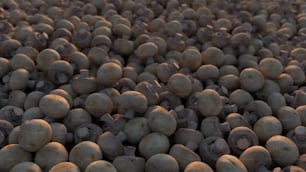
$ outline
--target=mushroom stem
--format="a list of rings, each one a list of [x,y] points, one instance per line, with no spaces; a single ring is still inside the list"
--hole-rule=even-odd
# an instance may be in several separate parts
[[[222,133],[227,133],[231,131],[230,124],[228,122],[224,122],[220,124],[220,129]]]
[[[226,151],[226,147],[227,147],[226,143],[219,139],[217,139],[212,146],[212,151],[218,154],[218,153],[222,153],[222,152]]]
[[[80,76],[81,78],[85,78],[89,76],[89,72],[88,69],[80,69]]]
[[[111,127],[110,126],[113,124],[114,120],[112,116],[108,113],[105,113],[104,115],[100,117],[100,120],[103,124],[103,129],[107,129]]]
[[[197,149],[198,147],[199,146],[195,143],[191,141],[187,141],[187,142],[185,146],[189,148],[189,149],[193,151]]]
[[[236,143],[237,147],[241,150],[244,150],[252,145],[253,144],[249,141],[250,140],[244,137],[240,138],[239,138]]]
[[[296,135],[296,139],[299,141],[302,141],[306,139],[306,127],[302,126],[297,126],[294,131],[295,135]]]
[[[132,109],[128,109],[124,114],[124,117],[128,119],[132,119],[134,117],[135,113],[136,112]]]
[[[83,127],[79,128],[77,132],[78,136],[78,137],[82,138],[86,138],[90,136],[89,129],[86,127]]]
[[[136,148],[133,146],[124,146],[124,152],[126,156],[131,156],[135,157]]]
[[[120,131],[116,136],[121,142],[124,142],[127,138],[126,134],[124,132]]]

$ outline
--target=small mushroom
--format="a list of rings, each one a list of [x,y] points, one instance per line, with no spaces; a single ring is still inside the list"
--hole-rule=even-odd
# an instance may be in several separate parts
[[[137,91],[127,91],[123,93],[118,97],[118,112],[124,114],[124,116],[128,118],[132,118],[133,117],[135,112],[142,113],[146,111],[147,107],[148,104],[145,96],[141,93]]]
[[[181,144],[175,144],[170,148],[169,153],[169,155],[175,158],[179,165],[180,169],[185,169],[188,164],[196,161],[200,161],[201,160],[199,155],[194,152],[187,147]]]
[[[146,98],[148,102],[148,105],[154,105],[158,103],[159,99],[159,94],[158,94],[161,87],[157,81],[155,80],[151,82],[145,81],[140,82],[136,85],[135,90],[143,94]]]
[[[92,118],[91,116],[85,109],[81,108],[75,108],[70,110],[67,115],[63,120],[63,122],[67,128],[69,132],[75,131],[76,128],[80,125],[86,123],[90,123],[92,122]]]
[[[78,126],[74,131],[74,141],[75,143],[79,143],[83,141],[89,141],[96,142],[101,134],[102,134],[102,130],[101,127],[96,124],[92,123],[83,123],[79,125]]]
[[[218,159],[219,158],[223,155],[226,154],[230,154],[230,149],[227,143],[223,138],[215,136],[211,136],[202,140],[199,146],[199,154],[203,161],[210,165],[211,167],[215,167],[215,164]]]
[[[49,38],[47,33],[43,32],[42,33],[34,31],[35,32],[31,32],[31,34],[29,34],[27,38],[26,43],[27,46],[31,46],[37,49],[38,50],[42,50],[46,48],[48,43],[48,38]]]
[[[136,148],[131,146],[127,146],[126,145],[125,150],[128,149],[132,150],[132,154],[127,154],[127,152],[126,151],[126,155],[122,156],[118,156],[113,160],[113,164],[115,168],[116,168],[118,172],[143,172],[145,167],[145,159],[141,157],[137,157],[134,155]]]
[[[117,134],[117,138],[112,132],[106,131],[98,137],[97,143],[100,147],[103,153],[103,156],[107,159],[112,161],[113,160],[118,156],[124,155],[124,148],[118,135]]]
[[[52,136],[51,141],[54,142],[58,142],[64,145],[67,143],[71,143],[72,142],[72,138],[68,138],[73,136],[72,135],[72,134],[67,132],[67,129],[65,125],[61,123],[56,122],[52,122],[51,124],[50,122],[50,125],[52,129]]]
[[[159,97],[160,97],[159,101],[160,101],[159,105],[168,110],[173,109],[174,109],[178,106],[182,104],[181,99],[173,93],[169,91],[164,91],[160,93]]]
[[[14,128],[12,124],[5,120],[0,120],[0,148],[1,148],[7,145],[8,141],[8,138],[10,133],[13,129]]]
[[[148,159],[154,155],[161,153],[167,153],[170,146],[170,142],[167,136],[164,135],[159,133],[153,132],[143,137],[140,141],[138,145],[138,148],[140,155],[146,159]]]
[[[276,114],[277,117],[281,123],[284,131],[287,132],[290,130],[291,130],[300,125],[301,125],[301,120],[297,114],[295,109],[289,106],[284,106],[280,108],[279,109]]]
[[[21,172],[27,170],[25,171],[38,172],[42,172],[41,168],[35,163],[31,162],[22,162],[18,164],[13,167],[10,171],[11,172]]]
[[[201,92],[199,97],[198,100],[198,108],[202,115],[207,117],[210,116],[218,116],[221,112],[223,107],[222,104],[220,96],[215,90],[210,89],[206,89]]]
[[[189,163],[184,170],[184,172],[203,172],[201,171],[209,172],[213,172],[213,169],[207,164],[203,162],[199,161],[196,161]]]
[[[248,148],[259,144],[258,138],[257,137],[254,131],[247,127],[241,126],[239,127],[237,127],[231,130],[227,138],[228,143],[233,153],[234,154],[239,155],[245,150]]]
[[[101,65],[97,72],[97,82],[101,84],[106,86],[111,85],[117,82],[122,76],[122,70],[121,66],[115,63],[109,62],[110,63],[106,63],[102,65]]]
[[[171,156],[167,154],[161,153],[160,153],[152,156],[148,159],[145,165],[145,171],[148,172],[157,172],[161,171],[174,172],[179,172],[179,166],[176,160]]]
[[[246,127],[251,128],[251,125],[250,124],[241,114],[237,113],[231,113],[227,115],[225,120],[229,125],[231,129],[233,129],[237,127],[242,126]]]
[[[257,120],[255,124],[253,126],[253,130],[256,134],[259,140],[263,143],[264,143],[270,138],[273,136],[277,135],[281,135],[283,130],[281,122],[275,117],[273,116],[264,116]]]
[[[247,169],[243,163],[236,157],[232,155],[223,155],[217,160],[216,165],[216,171],[219,172],[247,172]]]
[[[93,77],[89,76],[89,71],[86,69],[81,69],[80,71],[80,75],[73,77],[72,82],[71,80],[71,85],[74,91],[79,94],[81,95],[84,94],[89,94],[95,91],[97,87],[97,85],[95,77]]]
[[[70,106],[67,100],[63,97],[58,95],[53,94],[49,94],[42,97],[39,102],[39,107],[42,113],[51,118],[57,119],[62,118],[66,116],[70,108]]]
[[[1,160],[0,163],[0,170],[3,171],[9,171],[16,165],[23,162],[30,162],[32,161],[32,157],[31,153],[25,150],[18,144],[9,144],[1,148],[0,155]]]
[[[80,170],[85,170],[86,167],[91,163],[98,160],[102,159],[102,152],[98,144],[95,143],[90,141],[84,141],[74,145],[69,154],[69,161],[74,164],[77,165]]]
[[[5,106],[0,109],[0,120],[5,120],[9,122],[14,126],[20,125],[22,121],[22,117],[24,112],[21,108],[14,106],[13,106],[7,105],[9,106]]]
[[[278,165],[282,167],[289,166],[287,165],[292,165],[296,162],[299,157],[299,151],[297,146],[293,141],[288,138],[284,136],[279,135],[275,135],[268,139],[265,145],[265,146],[271,155],[273,161]]]
[[[56,164],[61,163],[59,162],[64,162],[68,160],[68,153],[66,149],[61,143],[55,142],[50,142],[42,147],[39,151],[37,151],[35,155],[34,162],[41,167],[43,171],[47,171],[51,168]]]
[[[306,146],[305,142],[306,138],[306,127],[302,126],[297,126],[296,128],[288,132],[286,136],[292,140],[296,144],[299,149],[299,153],[302,154],[306,153]]]
[[[96,172],[100,171],[111,172],[117,172],[116,168],[109,162],[104,160],[98,160],[93,162],[92,162],[85,168],[84,172]]]
[[[45,121],[41,119],[34,119],[27,121],[23,122],[21,126],[20,127],[20,133],[18,139],[19,144],[23,149],[28,151],[31,152],[35,152],[37,151],[51,140],[52,136],[52,129],[50,125]]]
[[[70,170],[70,172],[81,172],[77,165],[73,164],[75,163],[69,162],[61,162],[59,163],[54,165],[49,171],[50,172],[67,172],[65,171]]]
[[[202,54],[202,62],[205,64],[210,64],[216,66],[221,66],[223,64],[224,60],[224,54],[219,48],[215,47],[210,47],[206,49]]]
[[[202,133],[199,131],[194,129],[188,128],[179,128],[175,133],[174,137],[174,141],[176,144],[180,144],[184,145],[189,148],[189,149],[194,151],[195,150],[197,149],[200,143],[204,138]]]
[[[111,113],[113,109],[113,104],[111,99],[106,95],[102,93],[91,93],[86,99],[85,105],[85,109],[89,112],[90,112],[91,115],[96,118],[100,118],[103,114],[107,113]]]
[[[167,87],[168,85],[169,90],[175,94],[179,97],[182,98],[187,97],[191,94],[192,90],[192,83],[190,79],[185,75],[180,73],[177,73],[173,75],[168,79]]]
[[[272,153],[271,155],[270,154],[271,152],[267,149],[261,146],[252,146],[243,151],[243,152],[239,157],[239,159],[245,166],[250,172],[261,171],[269,171],[268,169],[270,168],[272,164],[273,157]],[[271,156],[272,155],[272,158],[271,157]]]

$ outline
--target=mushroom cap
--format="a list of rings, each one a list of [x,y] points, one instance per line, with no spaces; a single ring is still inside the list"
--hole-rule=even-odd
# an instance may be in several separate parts
[[[90,141],[83,141],[74,146],[71,150],[69,154],[69,161],[75,164],[79,167],[79,169],[83,171],[89,164],[95,161],[102,159],[102,152],[98,144],[95,143]]]
[[[145,171],[148,172],[158,172],[162,171],[173,172],[179,172],[179,166],[176,160],[171,156],[167,154],[160,153],[152,156],[148,159],[145,165]]]
[[[96,80],[103,85],[110,85],[116,83],[122,76],[122,70],[121,66],[115,63],[111,62],[107,63],[105,63],[100,66],[97,72],[97,75]]]
[[[11,172],[20,172],[25,171],[38,172],[42,172],[41,168],[36,164],[32,162],[22,162],[18,164],[13,167],[10,171]]]
[[[205,172],[203,171],[208,172],[213,172],[213,169],[207,164],[203,162],[199,161],[196,161],[189,163],[184,170],[184,172],[203,172],[201,171]]]
[[[211,64],[217,66],[221,66],[223,64],[224,60],[224,54],[219,48],[215,47],[210,47],[206,49],[202,54],[202,63],[205,64]]]
[[[221,99],[219,93],[214,90],[210,89],[206,89],[201,92],[199,97],[198,100],[198,108],[202,115],[207,117],[210,116],[218,116],[222,111],[223,107]]]
[[[254,92],[260,90],[264,85],[264,77],[262,73],[257,70],[253,68],[246,68],[242,70],[239,77],[240,77],[240,80],[241,88],[251,92]]]
[[[190,95],[192,91],[192,83],[190,79],[185,75],[180,73],[175,73],[177,74],[173,74],[168,80],[168,84],[167,85],[170,91],[177,95],[178,96],[182,98],[186,97]]]
[[[148,122],[147,118],[143,117],[135,117],[137,118],[130,119],[125,125],[123,130],[126,135],[127,139],[127,141],[131,144],[136,144],[145,136],[149,134],[151,130],[149,125]]]
[[[57,119],[62,118],[66,116],[70,108],[70,106],[67,100],[63,97],[58,95],[53,94],[49,94],[42,97],[39,102],[39,107],[43,114],[52,118]]]
[[[148,106],[147,100],[145,96],[141,93],[137,91],[127,91],[123,93],[118,97],[118,110],[119,112],[124,111],[122,112],[129,110],[133,110],[139,113],[144,113],[146,110]]]
[[[118,156],[114,159],[113,164],[118,172],[143,172],[145,168],[145,159],[141,157],[125,156]]]
[[[260,141],[265,142],[270,138],[275,135],[281,135],[282,133],[282,125],[281,123],[276,117],[272,116],[264,116],[257,120],[253,127],[253,130],[256,134]]]
[[[175,158],[179,165],[180,169],[185,169],[186,166],[190,163],[196,161],[201,161],[201,160],[200,156],[185,146],[181,144],[174,144],[169,151],[169,155],[170,155]]]
[[[279,135],[275,135],[268,139],[265,146],[271,155],[272,158],[275,163],[280,166],[283,167],[290,165],[293,165],[299,157],[299,151],[297,145],[290,139],[284,136]]]
[[[216,165],[216,171],[219,172],[247,172],[247,169],[243,163],[236,157],[232,155],[223,155],[217,160]]]
[[[85,102],[85,109],[89,112],[90,112],[93,117],[98,118],[102,116],[103,114],[107,113],[111,113],[113,109],[113,103],[111,99],[106,95],[102,93],[91,93],[87,98]]]
[[[112,165],[113,164],[109,162],[104,160],[99,160],[95,161],[89,164],[86,168],[84,172],[97,172],[101,171],[106,172],[117,172],[116,168]]]
[[[272,153],[265,148],[261,146],[253,146],[248,148],[239,156],[240,161],[246,166],[246,168],[251,172],[255,172],[259,167],[264,166],[268,168],[272,165],[272,161],[270,153]]]
[[[282,63],[278,60],[274,58],[270,57],[269,57],[261,60],[259,64],[259,69],[264,76],[271,79],[276,79],[283,71],[283,67]]]
[[[121,142],[120,141],[112,132],[107,131],[105,132],[99,136],[98,141],[97,139],[97,144],[99,145],[102,150],[103,154],[104,157],[109,160],[113,160],[118,156],[124,155],[124,148]]]
[[[69,171],[70,172],[81,172],[77,165],[73,164],[75,163],[69,162],[63,162],[59,163],[53,166],[49,171],[50,172],[67,172],[68,169]]]
[[[157,132],[158,132],[167,136],[168,136],[172,135],[175,131],[177,127],[177,122],[174,116],[168,111],[162,107],[161,106],[157,106],[151,111],[150,111],[148,119],[148,123],[152,131]]]
[[[52,129],[50,125],[45,120],[39,119],[31,119],[33,120],[26,121],[22,123],[20,127],[21,131],[18,138],[19,145],[24,149],[30,152],[35,152],[37,151],[51,140],[52,136]]]

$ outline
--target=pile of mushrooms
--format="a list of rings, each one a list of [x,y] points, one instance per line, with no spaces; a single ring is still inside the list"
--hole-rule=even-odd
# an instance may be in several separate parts
[[[227,172],[306,171],[306,1],[298,0],[113,0],[0,0],[0,172],[98,172]]]

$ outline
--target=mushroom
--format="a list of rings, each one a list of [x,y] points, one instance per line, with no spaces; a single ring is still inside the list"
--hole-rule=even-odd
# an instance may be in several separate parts
[[[179,144],[185,145],[187,147],[191,150],[193,150],[193,151],[197,149],[200,143],[204,138],[202,133],[199,131],[194,129],[188,128],[180,128],[175,132],[174,139],[174,143]]]
[[[283,130],[281,122],[275,117],[273,116],[264,116],[257,120],[255,124],[253,126],[253,130],[256,134],[259,140],[263,143],[264,143],[270,138],[273,136],[277,135],[281,135]]]
[[[18,107],[23,108],[26,97],[26,93],[20,90],[14,90],[10,92],[8,99],[8,105],[10,105]]]
[[[29,81],[30,74],[29,76],[29,72],[25,69],[21,68],[19,69],[17,69],[12,72],[8,82],[9,88],[12,90],[24,90],[29,86],[33,84]]]
[[[71,64],[66,61],[62,60],[58,60],[53,62],[49,65],[48,72],[48,77],[54,84],[61,85],[67,83],[71,78],[73,74],[73,69],[71,65]]]
[[[236,157],[232,155],[223,155],[217,160],[216,165],[216,171],[219,172],[247,172],[247,169],[243,163]]]
[[[18,164],[13,167],[10,171],[11,172],[21,172],[27,170],[25,171],[38,172],[42,172],[41,168],[35,163],[31,162],[22,162]]]
[[[242,126],[246,127],[251,128],[251,125],[250,124],[241,114],[237,113],[231,113],[227,115],[225,120],[229,125],[231,129],[233,129],[237,127]]]
[[[115,63],[111,62],[107,63],[106,63],[102,65],[101,65],[97,72],[97,76],[96,78],[98,83],[102,84],[103,85],[108,86],[113,84],[117,82],[122,76],[122,70],[121,66]]]
[[[5,120],[9,122],[14,126],[20,125],[22,121],[22,117],[24,112],[21,108],[14,106],[13,106],[7,105],[9,106],[5,106],[0,109],[0,120]]]
[[[178,97],[183,98],[187,97],[191,94],[192,90],[192,83],[190,79],[185,75],[184,74],[176,73],[177,74],[173,74],[168,80],[167,87],[168,85],[169,90],[178,96]]]
[[[50,172],[64,172],[68,170],[70,170],[70,172],[81,172],[77,165],[73,164],[75,163],[69,162],[61,162],[59,163],[54,165],[49,171]]]
[[[306,146],[305,142],[306,136],[306,127],[302,126],[297,126],[296,128],[288,132],[286,136],[292,140],[297,146],[299,150],[299,153],[302,154],[306,153]]]
[[[149,126],[153,132],[157,132],[163,134],[167,136],[171,136],[175,131],[177,127],[177,122],[174,116],[168,111],[162,107],[161,106],[157,106],[151,110],[148,115],[148,122]]]
[[[33,32],[32,32],[28,35],[25,45],[33,47],[37,49],[38,50],[42,50],[46,48],[48,43],[48,38],[49,38],[47,33],[45,32],[40,33],[40,32],[35,31]]]
[[[79,169],[83,171],[89,164],[95,161],[102,159],[102,152],[98,144],[95,143],[90,141],[83,141],[73,146],[69,154],[69,160],[72,164],[73,163],[78,166]]]
[[[97,143],[100,147],[103,153],[103,156],[107,159],[112,161],[113,160],[118,156],[124,155],[124,148],[118,135],[116,136],[111,132],[107,131],[103,133],[98,137]]]
[[[301,68],[299,66],[295,65],[289,65],[285,67],[284,72],[288,74],[292,77],[294,84],[299,85],[303,84],[305,81],[305,74]]]
[[[230,94],[229,98],[231,103],[235,104],[240,109],[244,109],[248,104],[254,100],[253,96],[250,93],[243,89],[238,89],[234,91]]]
[[[246,90],[250,92],[254,92],[260,90],[264,85],[264,78],[263,74],[256,69],[252,68],[246,68],[241,71],[239,76],[240,80],[241,88]]]
[[[117,172],[116,168],[109,162],[104,160],[98,160],[93,162],[92,162],[85,168],[84,172],[95,172],[99,171],[112,172]]]
[[[0,76],[1,78],[5,75],[11,70],[10,61],[8,59],[1,57],[0,58]]]
[[[7,145],[8,141],[8,138],[10,133],[13,129],[14,128],[12,124],[5,120],[0,120],[0,148],[1,148]]]
[[[161,87],[157,81],[155,80],[151,82],[145,81],[140,82],[136,85],[135,90],[143,94],[146,98],[148,102],[148,105],[154,105],[158,103],[159,99],[159,94],[158,94]]]
[[[281,123],[284,131],[287,132],[292,129],[293,129],[298,126],[301,125],[301,120],[297,114],[295,109],[289,106],[284,106],[280,108],[279,109],[276,114],[277,117]]]
[[[127,138],[127,141],[131,144],[138,144],[141,139],[145,136],[149,134],[151,130],[148,122],[147,118],[141,117],[136,117],[134,118],[129,120],[125,125],[123,131],[125,134]]]
[[[86,99],[85,105],[85,109],[89,112],[90,112],[91,115],[96,118],[100,118],[103,114],[107,113],[111,113],[113,109],[113,104],[111,99],[106,95],[102,93],[91,93]],[[101,103],[102,102],[104,103]]]
[[[299,151],[297,146],[293,141],[288,138],[284,136],[278,135],[274,135],[276,136],[273,136],[267,140],[265,146],[271,155],[273,161],[278,165],[282,167],[289,166],[287,165],[292,165],[296,162],[299,157]]]
[[[176,160],[171,156],[167,154],[161,153],[160,153],[152,156],[148,159],[145,165],[145,171],[148,172],[157,172],[161,171],[174,172],[179,172],[179,166]]]
[[[73,77],[72,82],[71,80],[71,85],[74,91],[79,94],[81,95],[84,94],[89,94],[95,91],[97,87],[97,85],[95,77],[90,77],[89,75],[89,71],[86,69],[81,69],[80,71],[80,75]]]
[[[221,112],[223,107],[222,104],[220,96],[215,90],[210,89],[206,89],[201,92],[199,97],[198,100],[198,106],[199,110],[203,116],[207,117],[210,116],[218,116]]]
[[[39,102],[39,107],[42,113],[51,118],[57,119],[62,118],[66,116],[70,108],[70,106],[67,100],[63,97],[58,95],[53,94],[49,94],[42,97]]]
[[[296,165],[304,169],[305,171],[306,167],[306,163],[305,165],[306,161],[306,154],[300,154],[300,155],[296,163]]]
[[[80,108],[75,108],[70,110],[67,115],[63,120],[63,122],[67,128],[70,132],[75,130],[79,125],[86,123],[90,123],[92,122],[92,118],[90,114],[84,109]]]
[[[21,68],[23,68],[29,71],[30,72],[34,72],[35,66],[35,65],[32,59],[28,56],[24,54],[23,54],[18,53],[14,55],[10,60],[11,69],[15,70]],[[5,67],[4,70],[5,72]]]
[[[286,104],[285,96],[284,96],[280,93],[276,92],[271,94],[270,94],[267,99],[267,102],[270,107],[271,108],[273,113],[276,113],[278,110],[280,108],[287,105]]]
[[[199,161],[196,161],[189,163],[184,170],[184,172],[203,172],[201,171],[209,172],[213,172],[213,169],[207,164],[203,162]]]
[[[297,114],[299,117],[301,121],[301,124],[304,126],[306,126],[306,105],[303,105],[299,106],[295,109]]]
[[[132,151],[132,154],[127,154],[127,152],[126,151],[126,155],[122,156],[118,156],[113,160],[113,164],[115,168],[116,168],[118,172],[143,172],[145,168],[145,159],[141,157],[137,157],[134,155],[136,148],[131,146],[127,146],[126,145],[125,150]]]
[[[169,155],[175,158],[179,165],[180,170],[181,169],[185,169],[188,164],[196,161],[200,161],[201,160],[199,155],[194,152],[187,147],[181,144],[175,144],[170,148],[169,153]]]
[[[239,127],[237,127],[231,130],[227,138],[228,144],[231,149],[233,154],[239,155],[245,150],[248,148],[259,144],[258,138],[257,137],[254,131],[247,127],[241,126]]]
[[[270,156],[270,154],[271,152],[267,149],[261,146],[252,146],[243,151],[243,152],[239,157],[239,159],[245,166],[250,172],[261,171],[269,171],[268,169],[270,168],[272,164],[272,160],[274,160],[272,153]],[[272,158],[271,160],[271,156],[272,154]]]
[[[40,91],[33,91],[27,94],[23,104],[24,109],[27,110],[34,107],[38,107],[40,99],[46,94]]]
[[[148,103],[146,97],[141,93],[137,91],[127,91],[123,93],[118,97],[118,112],[124,114],[125,117],[129,118],[133,118],[135,112],[142,113],[146,111]]]
[[[72,134],[67,132],[67,129],[65,125],[61,123],[57,122],[54,122],[50,123],[50,125],[52,129],[52,136],[51,141],[54,142],[58,142],[64,145],[67,143],[71,143],[72,141]]]
[[[34,162],[41,167],[43,171],[47,171],[51,168],[56,164],[61,163],[59,162],[64,162],[68,160],[68,153],[66,149],[61,143],[57,142],[50,142],[42,147],[39,151],[37,151],[35,155]]]
[[[160,93],[159,96],[160,99],[158,100],[160,101],[159,105],[168,110],[173,109],[174,109],[178,106],[182,104],[181,99],[173,93],[169,91],[164,91]]]
[[[202,54],[202,63],[206,64],[210,64],[216,66],[221,66],[223,64],[224,60],[224,54],[219,48],[215,47],[210,47],[206,49]]]
[[[140,141],[138,145],[138,148],[140,155],[146,159],[148,159],[154,155],[161,153],[167,153],[170,146],[170,142],[167,136],[164,135],[159,133],[153,132],[143,137]]]
[[[102,130],[100,126],[96,124],[92,123],[83,123],[79,125],[75,128],[74,133],[74,143],[79,143],[83,141],[89,141],[96,142],[101,134],[102,134]]]
[[[0,170],[3,171],[9,171],[16,165],[23,162],[30,162],[32,161],[32,157],[31,153],[25,150],[18,144],[9,144],[1,148],[0,155],[1,160],[0,163]]]
[[[226,154],[230,154],[230,149],[227,143],[223,138],[215,136],[211,136],[202,140],[199,146],[199,154],[202,160],[208,164],[212,167],[215,167],[215,164],[218,159],[219,158],[223,155]]]
[[[280,61],[276,59],[271,57],[268,57],[261,60],[258,67],[259,67],[260,72],[266,77],[272,79],[276,79],[283,71],[283,66]]]
[[[37,151],[51,140],[52,136],[52,129],[50,125],[45,121],[41,119],[31,119],[33,120],[26,121],[21,124],[20,129],[20,133],[18,139],[19,144],[23,149],[28,151],[31,152],[35,152]]]
[[[175,117],[177,121],[177,128],[186,128],[197,129],[198,125],[198,116],[195,111],[191,110],[193,109],[186,108],[185,109],[183,105],[179,105],[181,106],[178,106],[173,110],[168,111],[173,114]]]
[[[204,118],[201,123],[201,131],[205,138],[206,137],[215,136],[222,137],[227,134],[231,131],[231,129],[229,125],[230,124],[226,122],[220,123],[219,118],[215,116],[210,116],[205,118]]]

